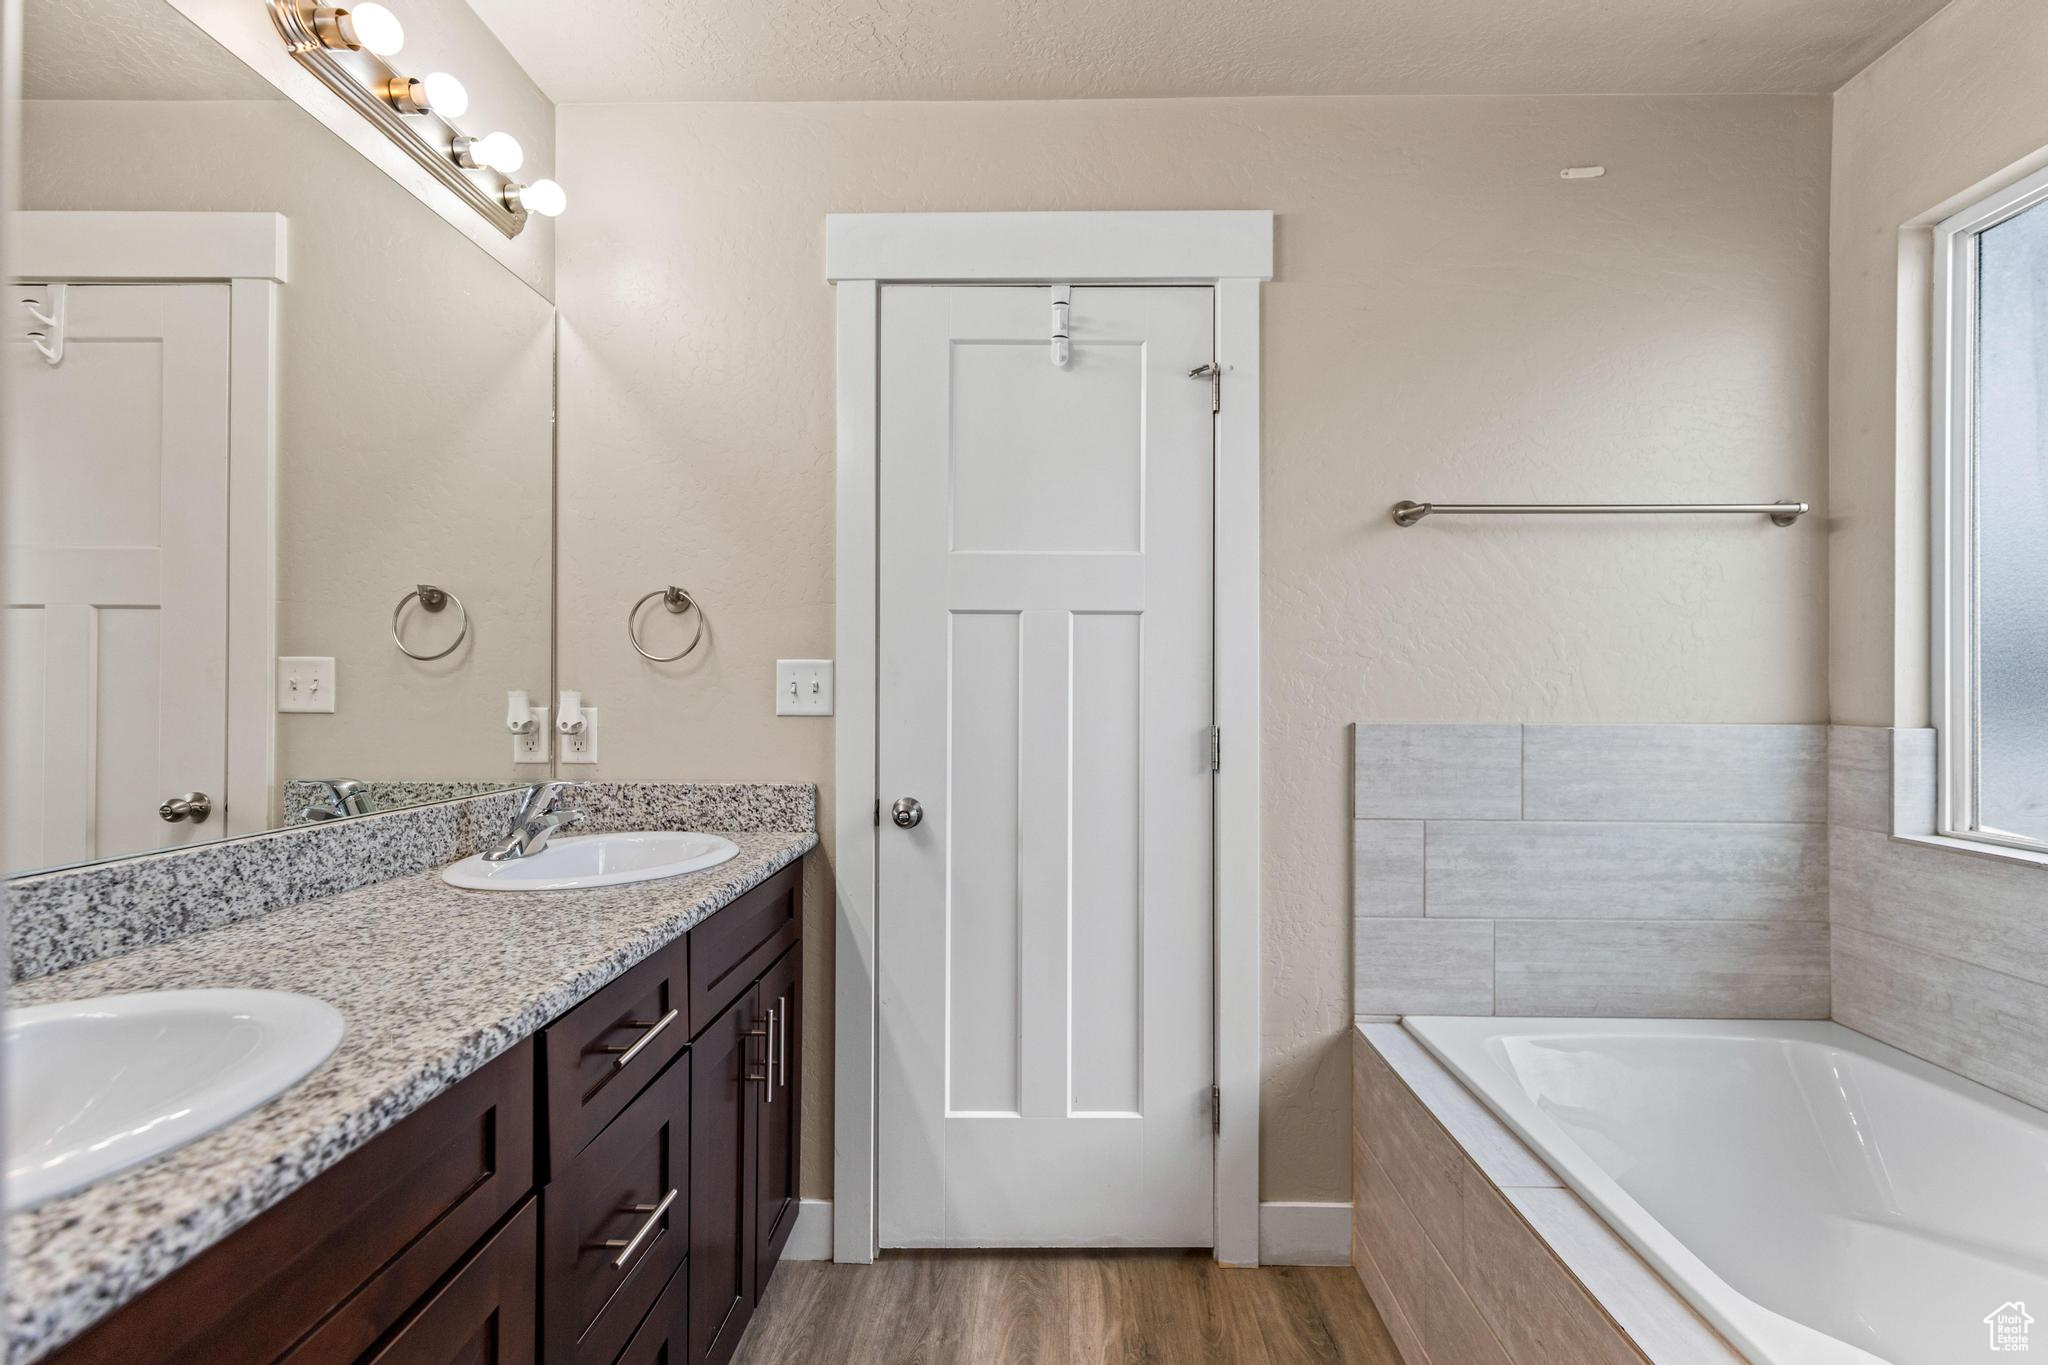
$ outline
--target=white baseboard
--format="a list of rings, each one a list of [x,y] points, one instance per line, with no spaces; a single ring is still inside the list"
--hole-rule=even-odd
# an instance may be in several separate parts
[[[1259,1217],[1261,1263],[1269,1265],[1345,1266],[1351,1263],[1351,1203],[1262,1202]],[[786,1261],[831,1260],[833,1245],[833,1204],[830,1200],[801,1199],[797,1221],[782,1256]]]
[[[782,1259],[792,1261],[830,1261],[833,1254],[833,1205],[831,1200],[803,1199],[799,1203],[797,1220],[782,1254]]]
[[[1261,1203],[1259,1211],[1259,1239],[1261,1264],[1271,1265],[1345,1266],[1351,1264],[1351,1225],[1352,1205],[1348,1202],[1294,1202],[1274,1201]]]

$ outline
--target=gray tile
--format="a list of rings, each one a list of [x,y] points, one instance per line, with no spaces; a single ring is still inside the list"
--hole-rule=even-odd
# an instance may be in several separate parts
[[[1834,830],[1830,853],[1833,919],[1840,925],[2048,986],[2048,867],[2011,862],[1895,840],[1882,834],[1842,827]]]
[[[1837,929],[1833,942],[1834,1017],[1843,1024],[2032,1105],[2048,1107],[2048,988],[1848,928]]]
[[[1499,1187],[1559,1186],[1562,1182],[1518,1137],[1397,1022],[1362,1026],[1360,1031],[1366,1041],[1438,1121],[1489,1180]]]
[[[1814,824],[1656,824],[1650,823],[1430,821],[1425,834],[1428,916],[1515,918],[1817,920],[1826,918],[1827,827]]]
[[[1881,727],[1830,727],[1828,766],[1829,823],[1882,833],[1890,832],[1892,815],[1891,732]]]
[[[1360,918],[1354,920],[1354,1012],[1362,1014],[1491,1014],[1493,1005],[1493,925],[1487,922]]]
[[[1521,816],[1521,725],[1401,725],[1359,724],[1355,726],[1354,815],[1361,819],[1404,819],[1449,818],[1513,820]]]
[[[1827,727],[1818,725],[1531,725],[1524,728],[1524,818],[1535,820],[1798,822],[1826,820]]]
[[[1897,729],[1891,731],[1892,803],[1890,831],[1899,835],[1933,834],[1938,821],[1937,732],[1932,729]]]
[[[1495,925],[1497,1014],[1602,1017],[1727,1017],[1824,1018],[1829,1008],[1828,926],[1824,922],[1750,923],[1731,922],[1505,921]]]
[[[1380,917],[1421,917],[1424,913],[1424,823],[1417,821],[1359,820],[1353,822],[1354,915]]]

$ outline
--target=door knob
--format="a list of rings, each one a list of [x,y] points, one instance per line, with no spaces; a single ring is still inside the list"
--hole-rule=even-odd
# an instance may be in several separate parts
[[[916,799],[911,797],[904,797],[896,800],[892,807],[892,820],[898,828],[908,829],[917,827],[923,819],[922,807]]]
[[[213,800],[204,792],[188,792],[182,796],[167,799],[159,808],[160,817],[167,822],[176,823],[188,820],[196,824],[205,822],[213,811]]]

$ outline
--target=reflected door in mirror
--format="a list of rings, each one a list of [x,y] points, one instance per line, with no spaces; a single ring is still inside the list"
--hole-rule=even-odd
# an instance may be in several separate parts
[[[19,330],[6,347],[10,401],[5,634],[5,782],[10,811],[0,826],[0,854],[11,872],[211,838],[224,826],[229,334],[228,287],[218,284],[69,286],[62,360],[51,365]],[[166,820],[159,808],[194,792],[211,796],[209,820]]]

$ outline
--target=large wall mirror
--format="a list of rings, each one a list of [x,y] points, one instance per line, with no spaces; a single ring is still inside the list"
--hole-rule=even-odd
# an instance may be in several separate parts
[[[523,689],[544,705],[551,685],[554,307],[543,297],[161,0],[25,0],[19,248],[9,305],[5,488],[4,789],[0,858],[11,875],[518,784],[548,776],[547,762],[522,761],[508,727],[508,692]],[[282,218],[282,279],[228,278],[261,252],[265,220]]]

